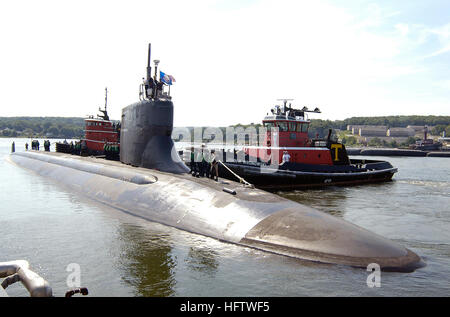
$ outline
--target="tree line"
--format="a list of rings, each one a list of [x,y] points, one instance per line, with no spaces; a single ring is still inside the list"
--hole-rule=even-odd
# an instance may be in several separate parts
[[[84,119],[77,117],[0,117],[0,136],[9,137],[29,137],[80,138],[84,136]],[[312,139],[317,136],[322,137],[327,136],[329,129],[333,129],[346,130],[347,125],[382,125],[390,127],[405,127],[409,125],[422,125],[433,126],[430,132],[434,135],[441,135],[443,131],[446,131],[446,135],[450,136],[450,116],[422,116],[413,115],[409,116],[392,116],[370,117],[354,117],[342,120],[333,120],[312,119],[309,128],[309,135]],[[260,123],[238,124],[231,126],[235,128],[240,127],[244,128],[253,127],[259,132]],[[226,127],[220,127],[225,137]],[[193,131],[194,127],[188,127],[189,131]]]
[[[342,120],[338,120],[332,121],[328,120],[314,119],[311,120],[310,129],[310,133],[319,133],[319,135],[323,135],[328,132],[329,128],[342,130],[346,130],[348,125],[366,125],[394,127],[401,127],[405,128],[409,125],[418,126],[427,126],[434,127],[429,131],[434,135],[438,135],[445,131],[446,131],[446,135],[450,135],[450,116],[425,116],[411,115],[409,116],[391,116],[369,117],[354,117]]]
[[[76,117],[0,117],[0,136],[9,137],[31,137],[62,138],[79,138],[84,136],[84,119]]]
[[[446,131],[446,135],[450,136],[450,116],[425,116],[411,115],[409,116],[392,116],[370,117],[354,117],[342,120],[333,120],[312,119],[308,131],[309,137],[313,138],[319,135],[319,137],[324,137],[328,135],[328,130],[333,129],[346,130],[348,125],[370,125],[375,126],[400,127],[406,128],[408,125],[423,126],[428,126],[432,127],[430,131],[432,135],[440,135],[444,131]],[[252,126],[258,127],[260,124],[255,125],[252,123],[247,125],[239,124],[232,126],[235,127],[241,126],[245,128]]]

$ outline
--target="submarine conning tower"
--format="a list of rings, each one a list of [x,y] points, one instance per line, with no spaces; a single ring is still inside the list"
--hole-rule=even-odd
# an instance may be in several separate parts
[[[154,61],[155,66],[154,77],[151,76],[151,44],[149,44],[148,53],[147,77],[140,86],[139,95],[140,101],[123,108],[121,122],[121,134],[120,159],[122,163],[140,167],[149,168],[171,173],[185,173],[189,172],[188,167],[183,163],[178,154],[171,136],[173,128],[173,117],[174,109],[170,94],[170,87],[174,81],[173,77],[160,72],[160,81],[157,80],[157,71],[159,60]],[[165,93],[164,89],[168,85],[169,91]]]

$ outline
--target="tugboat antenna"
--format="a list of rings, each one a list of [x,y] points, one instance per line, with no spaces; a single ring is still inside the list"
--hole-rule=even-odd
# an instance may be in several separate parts
[[[305,106],[301,109],[296,109],[292,107],[292,103],[287,104],[289,100],[290,101],[294,100],[292,99],[288,99],[284,98],[286,99],[277,99],[277,101],[282,101],[284,105],[280,106],[277,106],[273,109],[270,111],[274,114],[280,114],[280,110],[282,115],[287,114],[288,114],[292,116],[297,116],[304,117],[306,112],[317,113],[321,113],[320,109],[317,107],[313,110],[307,109],[309,108]]]
[[[105,107],[103,111],[99,106],[99,111],[103,113],[103,115],[99,115],[97,116],[105,120],[109,120],[109,117],[107,113],[107,87],[105,87]]]
[[[105,114],[107,110],[107,87],[105,87]]]
[[[277,101],[283,101],[284,105],[286,106],[288,101],[292,101],[295,99],[289,99],[286,98],[282,99],[277,99]]]

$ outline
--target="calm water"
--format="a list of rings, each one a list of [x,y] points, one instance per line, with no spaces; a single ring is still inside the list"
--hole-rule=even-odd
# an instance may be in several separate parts
[[[413,273],[381,273],[381,288],[368,288],[366,282],[369,273],[362,269],[306,262],[221,242],[136,218],[88,199],[74,192],[67,191],[58,184],[7,162],[13,139],[0,139],[0,233],[0,261],[27,259],[31,264],[33,269],[49,281],[56,296],[63,296],[67,289],[66,280],[69,273],[65,270],[70,263],[78,263],[81,268],[81,285],[89,288],[90,296],[355,296],[450,296],[450,158],[381,158],[389,161],[400,170],[391,183],[319,190],[296,191],[281,194],[288,198],[332,214],[401,243],[423,257],[427,265]],[[10,296],[28,296],[23,286],[14,284],[7,289]],[[23,151],[26,139],[14,139],[17,151]]]

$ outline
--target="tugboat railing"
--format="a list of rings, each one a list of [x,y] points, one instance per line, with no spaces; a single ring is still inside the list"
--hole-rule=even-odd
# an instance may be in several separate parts
[[[1,284],[2,290],[6,289],[8,286],[20,281],[25,287],[28,291],[31,297],[52,297],[52,289],[47,281],[40,276],[36,273],[30,270],[30,264],[25,260],[15,260],[17,261],[0,262],[0,278],[5,278]]]

